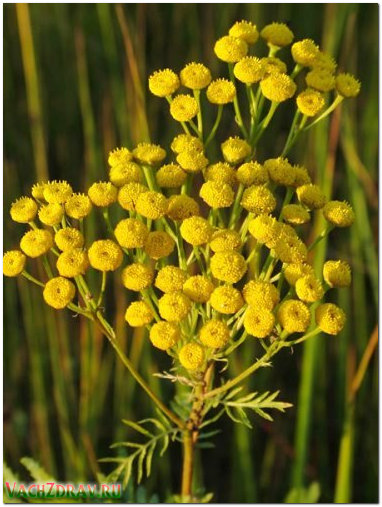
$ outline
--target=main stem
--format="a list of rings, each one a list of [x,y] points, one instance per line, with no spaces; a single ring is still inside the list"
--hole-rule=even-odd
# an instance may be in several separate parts
[[[183,502],[187,503],[192,496],[192,481],[193,473],[194,451],[194,444],[191,430],[185,430],[183,438],[183,458],[182,477],[181,494]]]

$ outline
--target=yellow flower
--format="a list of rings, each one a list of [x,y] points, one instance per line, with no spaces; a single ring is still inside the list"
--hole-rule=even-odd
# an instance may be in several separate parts
[[[39,218],[42,223],[49,226],[53,226],[60,223],[64,214],[64,211],[62,205],[55,203],[51,203],[41,207],[38,213]]]
[[[279,73],[285,74],[287,71],[287,67],[285,63],[283,61],[276,57],[263,57],[265,58],[261,58],[261,60],[264,70],[264,77],[267,77],[272,74]]]
[[[180,227],[180,232],[183,239],[189,243],[194,246],[198,246],[209,242],[213,231],[211,226],[208,221],[201,217],[194,216],[186,219],[183,221]]]
[[[273,22],[273,23],[267,25],[261,30],[260,35],[270,46],[283,47],[288,45],[292,43],[294,36],[293,32],[289,28],[286,24]]]
[[[3,258],[3,274],[8,277],[15,277],[19,275],[23,272],[26,262],[26,256],[20,251],[16,250],[12,250],[4,253]]]
[[[202,170],[208,165],[209,161],[201,151],[193,149],[189,150],[183,151],[177,155],[176,159],[184,171],[191,173],[198,172]]]
[[[182,85],[188,88],[195,90],[199,90],[204,88],[208,86],[211,81],[211,72],[204,64],[198,63],[193,62],[188,64],[181,70],[180,74],[180,78]]]
[[[210,267],[212,275],[218,280],[230,283],[236,283],[244,276],[247,270],[247,265],[243,256],[235,251],[224,251],[215,253],[210,261]]]
[[[304,39],[293,44],[291,48],[292,57],[297,64],[304,66],[308,66],[312,65],[317,57],[319,50],[318,46],[310,39]]]
[[[248,44],[254,44],[258,40],[259,34],[255,25],[249,21],[241,20],[243,21],[238,21],[230,28],[229,33],[230,36],[244,40]]]
[[[71,197],[69,198],[65,204],[65,211],[68,217],[80,220],[84,218],[89,215],[92,209],[92,205],[91,201],[87,195],[79,193],[73,193]]]
[[[121,187],[127,183],[136,182],[138,183],[142,181],[142,172],[140,166],[134,162],[127,162],[123,164],[121,163],[112,167],[109,172],[109,178],[112,184],[117,187]]]
[[[294,180],[292,186],[296,188],[303,185],[309,184],[311,183],[311,179],[307,169],[306,168],[302,166],[295,165],[293,166]]]
[[[199,110],[197,102],[195,98],[190,95],[183,94],[179,94],[173,99],[170,105],[170,113],[172,117],[176,120],[180,122],[185,122],[189,121],[197,115]]]
[[[337,335],[343,328],[345,324],[346,320],[346,316],[343,310],[334,304],[330,303],[326,303],[317,307],[315,312],[315,316],[316,322],[319,328],[324,332],[331,335]]]
[[[207,303],[215,287],[213,283],[206,277],[201,275],[194,275],[186,280],[183,286],[183,292],[193,301],[199,303]]]
[[[350,226],[354,223],[355,217],[354,211],[351,206],[347,202],[343,201],[337,201],[333,200],[328,202],[323,209],[323,213],[326,220],[332,224],[338,227],[346,227]]]
[[[69,250],[75,248],[79,248],[83,247],[84,243],[84,238],[82,234],[78,229],[66,227],[56,232],[54,239],[57,246],[61,251]]]
[[[306,76],[306,82],[307,86],[319,91],[323,92],[327,92],[331,90],[335,87],[335,78],[333,74],[325,69],[318,68],[309,72]]]
[[[38,207],[36,202],[32,198],[26,197],[21,197],[15,202],[11,205],[10,212],[11,217],[13,221],[20,223],[28,223],[34,220],[35,216],[36,216]]]
[[[55,277],[48,281],[45,286],[43,292],[43,296],[46,303],[50,306],[56,309],[62,309],[66,307],[73,299],[75,295],[75,287],[73,283],[65,278],[61,277]]]
[[[251,306],[262,309],[271,310],[278,304],[280,299],[280,295],[278,289],[272,284],[268,282],[257,280],[251,280],[243,287],[243,291],[244,301]]]
[[[148,304],[143,301],[137,301],[139,302],[134,302],[129,305],[125,313],[125,319],[131,327],[140,327],[145,326],[151,323],[154,317],[153,313],[151,309]]]
[[[307,184],[298,187],[296,191],[299,201],[310,209],[320,209],[325,205],[326,201],[326,197],[322,192],[319,186],[314,184]]]
[[[125,147],[119,147],[121,148],[116,148],[113,150],[109,152],[108,161],[108,163],[111,168],[123,165],[123,166],[129,163],[133,158],[133,156],[131,152]]]
[[[279,236],[280,230],[280,223],[273,217],[265,214],[261,214],[253,219],[249,223],[248,229],[250,233],[259,243],[264,244],[269,248],[273,248],[274,247]]]
[[[170,348],[175,345],[180,338],[180,331],[178,325],[174,323],[161,321],[154,324],[151,328],[149,338],[153,345],[157,348],[162,350],[166,350]]]
[[[158,219],[165,215],[168,207],[168,203],[166,197],[162,194],[158,192],[152,191],[148,191],[140,194],[139,195],[136,202],[136,211],[141,215],[147,218],[154,220]]]
[[[324,291],[321,282],[313,275],[307,275],[300,278],[296,281],[295,287],[296,293],[299,299],[305,302],[310,303],[316,302],[322,298],[324,294]]]
[[[319,50],[316,56],[312,62],[310,66],[313,68],[317,68],[324,69],[328,71],[333,73],[336,70],[337,64],[334,58],[330,55]]]
[[[342,260],[334,261],[335,260],[326,261],[323,267],[323,276],[326,283],[331,287],[341,288],[350,286],[351,282],[351,270],[349,265],[346,261]]]
[[[307,258],[307,247],[297,235],[289,235],[282,232],[274,247],[275,255],[284,263],[301,262],[305,262]]]
[[[173,251],[175,246],[175,242],[169,234],[163,231],[155,231],[149,233],[145,243],[144,249],[148,256],[156,260],[160,259],[160,258],[169,256]]]
[[[269,159],[264,162],[264,167],[267,171],[271,180],[275,183],[279,185],[291,186],[294,181],[294,173],[293,168],[287,159],[279,157],[274,159]]]
[[[38,200],[41,201],[45,200],[44,197],[44,190],[46,183],[44,182],[37,182],[32,186],[31,193],[33,198]]]
[[[73,249],[67,250],[61,253],[57,260],[56,266],[58,271],[61,276],[68,278],[73,278],[80,275],[85,273],[88,268],[89,264],[87,253],[83,249],[79,248],[75,248]]]
[[[193,371],[200,369],[204,363],[205,355],[203,347],[196,343],[189,343],[184,345],[179,352],[179,360],[182,366],[188,370]]]
[[[228,80],[223,78],[219,78],[211,82],[207,89],[206,96],[207,94],[207,98],[212,104],[223,105],[227,104],[233,101],[236,95],[236,89],[233,83]]]
[[[204,175],[205,181],[215,181],[222,184],[224,183],[228,184],[233,187],[236,182],[236,174],[233,168],[229,164],[220,162],[208,166],[205,170]]]
[[[159,164],[165,159],[166,155],[166,151],[158,145],[147,143],[140,143],[133,151],[134,158],[139,162],[143,164],[152,165],[154,166]]]
[[[155,286],[163,292],[165,293],[176,292],[181,291],[185,282],[187,278],[187,273],[178,267],[169,265],[159,270],[155,282]]]
[[[106,207],[113,203],[117,201],[118,189],[110,182],[99,182],[91,185],[91,186],[88,190],[88,195],[93,204],[98,207]]]
[[[276,102],[282,102],[290,98],[295,94],[296,90],[296,85],[292,79],[286,74],[282,73],[272,73],[267,77],[260,82],[260,86],[262,93],[265,97],[271,101]]]
[[[143,193],[148,191],[149,189],[145,186],[139,183],[128,183],[119,189],[118,196],[118,202],[122,208],[128,211],[135,211],[135,208],[138,197]]]
[[[340,95],[346,98],[356,97],[360,93],[361,84],[354,76],[350,74],[341,73],[336,76],[336,83],[335,83],[337,91]]]
[[[201,342],[205,345],[212,348],[220,348],[225,346],[228,342],[230,338],[230,331],[226,323],[222,321],[216,319],[212,319],[205,323],[200,330],[199,337]]]
[[[244,327],[247,333],[257,338],[264,338],[269,335],[272,331],[275,323],[275,318],[272,312],[264,308],[260,307],[249,307],[245,313],[244,322]]]
[[[38,257],[48,252],[52,248],[53,244],[53,239],[52,235],[48,230],[40,229],[35,229],[25,233],[21,240],[20,245],[21,250],[29,257],[34,258]]]
[[[203,143],[196,137],[192,136],[188,134],[180,134],[174,138],[171,144],[171,149],[174,153],[178,154],[184,151],[203,151]]]
[[[228,163],[233,164],[237,164],[241,162],[250,155],[251,151],[251,146],[244,140],[237,137],[230,137],[225,141],[221,144],[221,148],[224,158]]]
[[[177,188],[181,186],[185,183],[187,177],[187,173],[177,164],[168,164],[163,166],[156,172],[156,180],[159,187],[166,188]]]
[[[159,300],[158,303],[158,308],[160,316],[165,320],[171,322],[177,322],[183,320],[188,314],[191,309],[192,304],[186,295],[181,292],[172,292],[164,294]]]
[[[64,204],[71,196],[73,192],[72,188],[67,181],[54,181],[44,184],[44,199],[49,203],[53,203]]]
[[[123,254],[121,249],[114,241],[110,240],[98,240],[93,242],[89,249],[88,254],[90,264],[93,268],[103,272],[110,271],[114,271],[119,268],[123,260]]]
[[[216,42],[214,47],[214,51],[217,57],[221,60],[228,63],[236,63],[246,55],[248,51],[248,47],[247,43],[243,40],[239,38],[233,37],[228,35],[221,38]]]
[[[241,245],[241,239],[239,233],[234,230],[228,229],[220,229],[213,233],[209,244],[212,251],[216,253],[217,252],[230,251],[240,249]]]
[[[234,314],[240,310],[244,304],[244,301],[239,290],[231,286],[227,286],[223,285],[215,288],[210,297],[210,303],[213,309],[223,314]]]
[[[148,265],[140,263],[134,263],[123,269],[121,276],[123,285],[130,290],[139,292],[151,286],[154,278],[154,273],[151,267]]]
[[[199,204],[192,198],[184,194],[178,195],[173,195],[169,198],[168,203],[167,216],[171,219],[175,221],[181,221],[192,216],[199,215]]]
[[[120,221],[117,225],[114,231],[115,236],[118,242],[122,247],[127,248],[142,248],[144,244],[149,232],[146,225],[138,219],[131,218],[127,218]]]
[[[310,214],[303,206],[295,204],[287,204],[282,209],[282,215],[285,221],[293,225],[300,225],[309,222],[310,218]]]
[[[235,64],[234,69],[234,74],[237,79],[242,82],[246,84],[251,84],[256,83],[262,79],[264,75],[264,71],[263,62],[259,58],[252,56],[245,57]]]
[[[281,304],[278,310],[277,316],[278,320],[285,331],[289,333],[301,332],[305,332],[309,326],[311,321],[311,315],[308,307],[302,302],[298,300],[291,299],[286,301]]]
[[[202,199],[212,208],[222,208],[231,206],[235,198],[235,195],[233,190],[229,184],[211,180],[204,183],[201,187],[199,194]]]
[[[314,270],[312,266],[308,264],[304,263],[294,263],[292,262],[285,267],[284,272],[285,278],[290,285],[295,286],[298,279],[304,276],[309,275],[314,275]]]
[[[306,89],[297,96],[296,100],[297,106],[300,112],[306,116],[313,117],[321,111],[325,104],[325,100],[323,95],[319,92],[315,90],[310,89]]]
[[[168,96],[172,94],[179,88],[180,84],[179,79],[176,73],[169,69],[162,69],[154,72],[149,78],[149,88],[151,92],[155,95],[160,97],[164,97]]]
[[[264,214],[269,214],[275,209],[276,205],[276,200],[273,194],[267,187],[259,185],[259,186],[254,185],[245,189],[240,203],[243,208],[257,215]]]
[[[236,173],[236,177],[238,181],[242,184],[246,186],[257,185],[261,185],[267,183],[269,179],[268,172],[260,163],[253,161],[242,164],[237,170]]]

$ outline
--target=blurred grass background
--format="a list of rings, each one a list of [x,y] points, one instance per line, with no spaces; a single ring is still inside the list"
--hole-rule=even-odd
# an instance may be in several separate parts
[[[352,72],[362,81],[361,93],[299,140],[289,157],[295,163],[304,163],[332,198],[347,199],[353,204],[357,217],[354,227],[331,234],[329,243],[321,243],[317,258],[345,258],[353,266],[353,287],[338,292],[338,302],[348,313],[348,324],[339,337],[322,336],[295,350],[291,357],[277,358],[272,369],[260,371],[252,381],[252,389],[281,389],[283,398],[295,405],[272,423],[254,420],[254,429],[234,428],[226,421],[221,435],[215,438],[216,449],[201,451],[205,489],[215,492],[214,502],[282,502],[289,494],[289,500],[307,501],[306,488],[316,481],[320,487],[319,502],[376,502],[378,498],[378,378],[377,354],[370,354],[365,375],[358,368],[366,348],[372,353],[376,342],[378,271],[377,259],[378,95],[378,4],[226,4],[4,4],[4,249],[15,247],[23,231],[12,223],[8,214],[9,204],[18,196],[27,193],[35,180],[67,179],[79,192],[91,181],[107,178],[107,152],[119,144],[131,147],[148,137],[166,147],[177,132],[175,122],[170,122],[166,103],[147,93],[147,76],[155,69],[169,67],[179,71],[185,63],[194,60],[207,64],[215,75],[227,71],[213,55],[213,44],[236,20],[249,19],[260,27],[271,21],[287,22],[297,38],[312,38],[339,60],[339,69]],[[100,469],[96,459],[110,455],[109,444],[126,436],[121,417],[137,420],[153,410],[96,331],[90,325],[63,312],[53,312],[43,305],[40,291],[23,280],[7,280],[4,289],[4,457],[8,465],[25,478],[19,459],[25,455],[33,456],[60,481],[94,480]],[[110,287],[107,311],[115,314],[115,324],[122,343],[141,372],[166,398],[171,394],[150,374],[158,369],[158,357],[141,335],[129,336],[123,318],[127,295]],[[161,501],[178,488],[180,449],[174,449],[154,465],[154,473],[146,485],[148,494],[157,493]],[[259,151],[259,160],[279,155],[291,120],[289,108],[280,108],[270,134],[264,136]],[[238,371],[245,367],[245,352],[232,367]],[[232,133],[232,125],[224,124],[223,139]],[[92,222],[87,233],[94,235],[98,225]]]

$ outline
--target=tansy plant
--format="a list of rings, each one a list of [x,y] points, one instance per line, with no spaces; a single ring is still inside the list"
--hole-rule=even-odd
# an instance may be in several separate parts
[[[291,163],[286,157],[298,137],[333,111],[344,99],[358,95],[361,84],[350,74],[336,73],[336,62],[310,39],[295,42],[292,31],[282,23],[267,24],[259,34],[255,25],[247,21],[234,23],[228,33],[215,43],[215,56],[228,64],[227,76],[213,79],[210,70],[201,63],[188,63],[178,74],[169,69],[155,71],[147,81],[151,93],[168,101],[170,114],[184,131],[172,140],[171,151],[154,144],[142,143],[131,150],[123,146],[109,153],[109,181],[94,182],[85,194],[74,193],[68,181],[55,181],[34,184],[30,196],[22,197],[11,205],[12,220],[29,226],[16,249],[4,253],[3,268],[6,277],[21,275],[41,287],[45,303],[58,310],[66,308],[93,321],[104,334],[125,366],[156,406],[156,416],[139,422],[124,421],[142,437],[139,443],[122,442],[128,453],[105,460],[117,464],[109,479],[122,481],[125,486],[133,472],[138,481],[150,474],[153,453],[162,455],[171,441],[181,441],[183,448],[182,484],[178,501],[204,501],[192,488],[194,451],[200,440],[212,435],[208,426],[227,414],[233,421],[250,426],[249,411],[270,420],[269,409],[283,410],[291,405],[278,400],[278,392],[244,392],[245,382],[257,369],[268,366],[275,355],[323,332],[336,336],[344,327],[345,313],[335,304],[324,302],[326,291],[350,285],[352,272],[344,260],[326,260],[322,272],[315,272],[311,262],[316,244],[333,229],[352,225],[355,213],[347,202],[328,201],[305,167]],[[171,404],[159,398],[122,350],[117,335],[104,314],[103,303],[108,272],[120,270],[121,290],[131,290],[135,299],[126,309],[125,320],[130,327],[144,327],[156,353],[167,355],[167,369],[156,375],[177,385],[176,396]],[[266,160],[257,160],[256,148],[277,109],[289,99],[296,107],[283,151]],[[227,365],[247,339],[259,345],[248,368],[232,379],[227,373]],[[221,158],[213,159],[210,153],[223,114],[232,117],[237,132],[220,144]],[[84,222],[91,213],[101,213],[106,223],[108,235],[90,243],[84,233]],[[323,213],[327,226],[318,237],[307,245],[308,227],[312,213]],[[41,258],[46,278],[38,280],[27,271],[27,259]],[[99,271],[100,292],[89,290],[89,270]],[[262,59],[250,54],[255,45],[268,44],[269,54]],[[291,70],[280,57],[289,48],[295,65]],[[110,211],[121,206],[126,216],[116,224]],[[208,129],[207,110],[215,109],[216,121]],[[239,103],[237,90],[244,87],[248,101]]]

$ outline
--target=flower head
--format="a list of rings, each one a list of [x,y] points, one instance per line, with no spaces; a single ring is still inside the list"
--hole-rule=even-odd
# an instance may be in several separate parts
[[[266,187],[261,185],[252,185],[244,190],[244,191],[240,205],[245,209],[257,215],[264,214],[269,214],[275,209],[276,205],[276,200],[274,196],[270,190]]]
[[[218,280],[230,283],[236,283],[244,276],[247,270],[247,265],[243,256],[235,251],[224,251],[215,253],[210,261],[210,267],[212,275]]]
[[[195,98],[190,95],[183,94],[179,94],[173,99],[170,105],[170,113],[172,117],[176,120],[180,122],[185,122],[189,121],[196,116],[199,110],[197,102]]]
[[[216,42],[214,47],[214,51],[217,57],[221,60],[228,63],[236,63],[246,55],[248,51],[248,46],[246,42],[242,39],[238,38],[228,35],[221,38]]]
[[[154,278],[154,272],[150,266],[142,263],[134,263],[123,269],[121,276],[123,285],[130,290],[139,292],[151,286]]]
[[[188,370],[194,371],[200,369],[204,362],[205,355],[203,347],[196,343],[189,343],[184,345],[179,352],[179,360],[182,366]]]
[[[140,327],[145,326],[151,323],[154,317],[153,313],[151,309],[147,303],[143,301],[137,301],[139,302],[134,302],[130,304],[126,310],[125,315],[125,319],[131,327]]]
[[[211,81],[211,72],[204,64],[198,63],[193,62],[188,64],[181,70],[180,74],[180,78],[182,85],[188,88],[195,90],[199,90],[204,88],[208,86]]]
[[[151,92],[155,95],[160,97],[164,97],[168,96],[172,94],[179,88],[180,84],[179,79],[176,73],[169,69],[164,69],[155,71],[149,78],[149,88]]]
[[[212,208],[222,208],[231,206],[234,200],[235,196],[234,192],[232,188],[229,184],[216,181],[209,180],[202,185],[199,194],[202,199]]]
[[[135,211],[136,203],[139,196],[143,193],[148,191],[149,189],[145,186],[140,183],[127,183],[120,188],[118,194],[118,202],[122,208],[128,211]]]
[[[230,251],[238,249],[241,247],[241,239],[239,233],[234,230],[228,229],[219,229],[213,233],[209,244],[212,251],[216,253],[217,252]]]
[[[213,348],[220,348],[225,346],[228,342],[230,338],[230,331],[226,323],[217,319],[213,319],[208,321],[204,324],[200,330],[199,337],[200,341],[206,346]]]
[[[334,58],[330,55],[326,53],[319,50],[316,55],[310,66],[312,67],[310,68],[317,68],[324,69],[332,73],[336,71],[337,64]]]
[[[171,322],[177,322],[183,320],[188,314],[191,309],[192,304],[188,297],[181,292],[172,292],[164,294],[159,300],[158,303],[158,308],[160,316],[165,320]]]
[[[223,78],[219,78],[211,82],[207,89],[206,96],[207,94],[207,98],[212,104],[223,105],[227,104],[233,101],[236,95],[236,89],[233,83],[228,80]]]
[[[175,221],[182,221],[187,218],[194,216],[199,215],[200,212],[199,205],[194,199],[184,194],[177,195],[173,195],[169,198],[168,203],[167,216]]]
[[[307,258],[307,248],[305,244],[296,234],[292,235],[284,232],[284,230],[281,230],[281,233],[274,246],[275,256],[281,260],[281,262],[285,263],[300,262],[305,262]],[[284,225],[283,229],[288,226]]]
[[[294,179],[292,186],[296,188],[303,185],[309,184],[311,183],[311,179],[308,171],[307,168],[298,165],[294,165],[293,167]]]
[[[141,163],[154,166],[159,164],[165,159],[166,155],[166,151],[158,145],[147,143],[140,143],[133,151],[133,155],[136,160]]]
[[[37,182],[32,186],[31,193],[33,198],[39,201],[44,201],[44,188],[46,184],[45,182]]]
[[[246,56],[236,63],[234,67],[234,74],[237,79],[242,82],[246,84],[251,84],[259,82],[264,76],[264,71],[263,62],[259,58],[252,56]]]
[[[265,97],[271,101],[276,102],[282,102],[290,98],[295,94],[296,90],[296,85],[292,79],[286,74],[282,73],[272,73],[267,77],[260,82],[260,86],[262,93]]]
[[[136,205],[135,206],[137,213],[147,218],[154,220],[158,219],[162,217],[166,214],[168,206],[168,202],[165,196],[159,192],[153,191],[149,191],[142,193],[140,193],[136,201]]]
[[[47,230],[43,229],[35,229],[25,233],[20,242],[20,248],[28,257],[35,258],[45,254],[52,248],[53,244],[53,237],[51,233]]]
[[[300,112],[306,116],[313,117],[321,111],[325,104],[325,99],[323,95],[318,91],[310,89],[306,89],[297,96],[296,100],[297,106]]]
[[[192,136],[188,134],[180,134],[174,138],[171,144],[171,149],[174,153],[178,154],[185,151],[203,151],[203,143],[196,137]]]
[[[187,278],[187,273],[178,267],[174,266],[168,265],[159,270],[155,282],[155,286],[165,293],[176,292],[181,291],[185,282]]]
[[[71,196],[73,192],[72,188],[67,181],[53,181],[45,184],[43,194],[44,192],[44,199],[49,203],[53,203],[64,204]]]
[[[276,73],[280,73],[285,74],[287,71],[287,67],[285,63],[283,61],[276,57],[265,57],[260,60],[262,61],[264,72],[264,78]]]
[[[356,96],[359,94],[361,86],[360,82],[351,74],[341,73],[337,75],[335,84],[338,94],[346,98],[351,98]]]
[[[46,284],[43,291],[43,296],[46,303],[50,306],[56,309],[62,309],[66,307],[73,299],[75,295],[75,287],[73,283],[67,279],[60,276],[50,279]]]
[[[54,238],[56,244],[58,248],[62,251],[69,250],[75,248],[82,248],[84,244],[84,238],[82,234],[78,229],[74,228],[67,227],[57,231]]]
[[[180,330],[177,324],[170,322],[161,321],[154,324],[151,329],[149,337],[152,344],[157,348],[162,350],[166,350],[170,348],[175,345],[180,338]]]
[[[236,182],[236,174],[233,168],[227,163],[219,162],[214,164],[210,165],[206,168],[204,173],[204,177],[206,181],[214,181],[222,184],[224,183],[228,184],[232,187]]]
[[[99,182],[91,185],[91,186],[88,190],[88,195],[93,204],[98,207],[107,207],[111,204],[117,201],[118,189],[110,182]]]
[[[258,185],[262,185],[268,182],[269,178],[268,173],[264,166],[257,162],[253,161],[242,164],[237,170],[236,173],[236,177],[239,182],[245,186]]]
[[[89,265],[88,255],[83,249],[79,248],[75,248],[73,249],[67,250],[61,253],[57,260],[56,266],[58,271],[61,276],[68,278],[73,278],[80,275],[85,273]]]
[[[230,137],[225,141],[221,144],[221,148],[223,156],[226,161],[231,164],[237,164],[241,162],[250,155],[251,151],[251,146],[244,140],[237,137]]]
[[[275,183],[279,185],[291,186],[294,181],[294,173],[292,165],[284,158],[279,157],[274,159],[269,159],[264,162],[264,167],[267,171],[271,180]]]
[[[193,149],[189,150],[183,151],[177,155],[176,159],[179,164],[183,170],[189,173],[194,173],[198,172],[202,170],[207,166],[209,162],[202,151]]]
[[[3,258],[3,274],[8,277],[15,277],[19,275],[23,272],[26,262],[26,257],[21,251],[17,250],[12,250],[4,253]]]
[[[185,182],[187,178],[187,173],[177,164],[168,164],[163,166],[156,172],[156,180],[159,187],[164,188],[177,188],[182,186]]]
[[[250,233],[259,243],[264,244],[269,248],[273,248],[275,245],[280,233],[280,223],[273,217],[269,215],[265,214],[261,214],[249,222],[248,229]]]
[[[297,204],[287,204],[282,209],[282,215],[285,221],[293,225],[299,225],[307,223],[310,219],[310,215],[308,211],[302,206]]]
[[[285,331],[289,333],[301,332],[305,332],[309,326],[311,321],[311,315],[309,309],[303,302],[293,299],[289,299],[281,304],[278,310],[277,315],[278,320]]]
[[[304,184],[306,185],[299,186],[296,191],[299,201],[310,209],[312,210],[321,208],[325,205],[326,201],[326,197],[322,192],[319,186],[314,184]]]
[[[43,224],[50,226],[58,225],[61,221],[64,215],[64,211],[62,205],[55,203],[50,203],[41,207],[38,213],[39,219]]]
[[[293,262],[284,267],[284,272],[285,278],[290,285],[295,286],[298,279],[307,275],[314,276],[314,271],[313,267],[309,264],[303,263],[293,263]]]
[[[289,28],[286,24],[274,22],[267,25],[261,30],[260,35],[270,46],[283,47],[288,45],[292,43],[294,36],[293,32]]]
[[[280,295],[278,289],[272,284],[268,282],[259,280],[251,280],[244,286],[243,291],[244,300],[251,306],[264,309],[271,310],[277,305],[280,299]]]
[[[227,285],[223,285],[215,288],[210,297],[210,303],[213,309],[220,313],[225,314],[234,314],[244,306],[244,301],[239,290],[231,286]]]
[[[244,20],[238,21],[229,29],[229,36],[230,36],[244,40],[248,44],[254,44],[258,40],[259,34],[255,25],[249,21]]]
[[[109,172],[109,178],[112,184],[117,187],[121,187],[127,183],[136,182],[141,182],[143,178],[141,169],[139,165],[134,162],[130,161],[123,164],[121,163],[117,165],[112,166]]]
[[[28,197],[21,197],[11,205],[10,212],[11,217],[13,221],[20,223],[28,223],[34,220],[37,213],[38,207],[36,202],[32,198]]]
[[[292,56],[295,62],[300,65],[304,66],[308,66],[312,65],[317,57],[319,50],[318,46],[310,39],[304,39],[293,44],[291,48]]]
[[[335,87],[335,78],[333,74],[327,70],[320,68],[316,68],[309,72],[306,76],[306,82],[307,86],[319,91],[323,92],[327,92],[331,90]]]
[[[122,247],[127,248],[142,248],[149,232],[146,225],[138,219],[131,218],[127,218],[120,221],[117,225],[114,231],[115,236],[118,242]]]
[[[131,152],[125,147],[119,147],[121,148],[116,148],[113,150],[109,152],[108,161],[108,163],[111,168],[120,166],[120,165],[124,166],[130,162],[133,158],[133,156]]]
[[[346,320],[346,316],[343,310],[334,304],[330,303],[326,303],[317,307],[315,312],[315,316],[316,322],[319,328],[324,332],[331,335],[337,335],[343,328],[345,324]]]
[[[346,261],[342,260],[330,260],[326,261],[323,267],[323,276],[326,283],[331,287],[341,288],[350,286],[351,282],[351,270],[349,265]]]
[[[183,239],[189,243],[194,246],[198,246],[209,242],[211,236],[213,231],[211,226],[207,220],[201,217],[196,216],[185,219],[180,226],[180,232]]]
[[[163,231],[153,231],[148,234],[144,247],[146,254],[151,258],[156,260],[170,255],[174,249],[175,243],[171,236],[167,233]]]
[[[244,322],[244,327],[247,333],[257,338],[264,338],[269,335],[272,331],[274,326],[275,321],[275,317],[271,311],[261,307],[249,307],[245,313]]]
[[[65,212],[68,216],[68,217],[80,220],[84,218],[89,215],[92,209],[92,204],[90,199],[87,195],[79,193],[73,193],[70,198],[66,201],[65,206]]]
[[[347,227],[352,225],[355,219],[355,215],[351,205],[344,201],[337,201],[333,200],[328,202],[323,209],[323,213],[326,220],[330,223],[338,227]]]
[[[322,298],[324,294],[324,291],[321,282],[313,275],[307,275],[300,278],[296,281],[295,286],[296,293],[299,299],[305,302],[310,303],[316,302]]]
[[[118,244],[111,240],[98,240],[93,242],[89,249],[88,254],[90,264],[93,268],[103,272],[110,271],[114,271],[119,268],[122,262],[123,258],[123,254],[121,249]]]
[[[206,277],[202,275],[195,275],[188,278],[183,285],[183,291],[188,297],[191,300],[198,303],[205,303],[209,300],[212,293],[215,287],[211,280]]]

